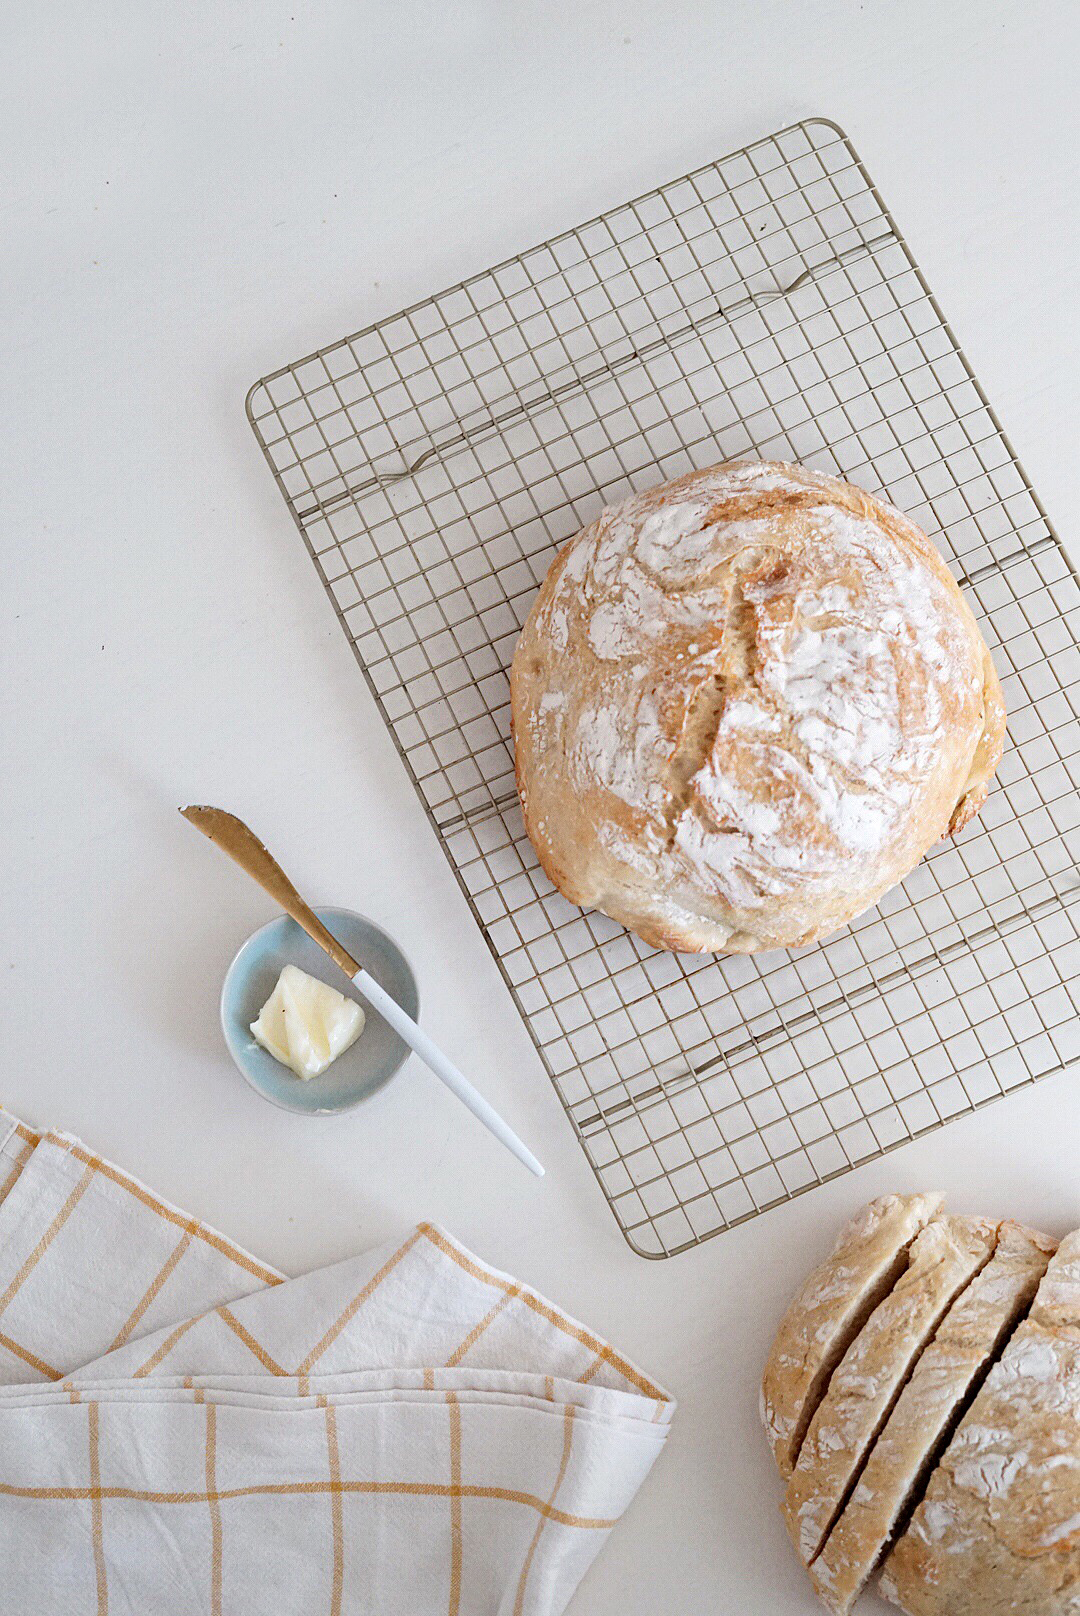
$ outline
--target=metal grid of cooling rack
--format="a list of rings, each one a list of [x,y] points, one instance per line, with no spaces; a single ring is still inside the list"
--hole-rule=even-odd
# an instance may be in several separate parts
[[[458,880],[626,1238],[644,1256],[678,1252],[1076,1059],[1080,1053],[1080,588],[1052,528],[921,274],[848,140],[832,123],[814,119],[768,137],[264,378],[248,395],[248,416]],[[1010,744],[981,817],[843,933],[804,950],[727,958],[657,953],[605,917],[571,907],[545,880],[525,834],[514,788],[507,671],[518,632],[557,546],[628,492],[723,459],[749,455],[802,461],[883,493],[933,536],[963,586],[992,648],[1010,711]]]

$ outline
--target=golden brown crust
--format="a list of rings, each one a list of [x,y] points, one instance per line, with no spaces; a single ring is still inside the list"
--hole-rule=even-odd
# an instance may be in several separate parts
[[[516,776],[527,828],[545,873],[571,902],[601,909],[659,948],[737,952],[804,945],[842,926],[903,877],[931,844],[977,812],[1001,753],[1005,713],[989,653],[952,577],[931,542],[900,513],[849,484],[800,467],[732,462],[630,498],[564,546],[552,565],[518,643],[511,674]]]
[[[956,834],[978,813],[986,799],[992,779],[1001,761],[1006,733],[1006,716],[1003,694],[989,650],[983,646],[983,675],[984,679],[982,732],[964,790],[954,809],[946,834]]]

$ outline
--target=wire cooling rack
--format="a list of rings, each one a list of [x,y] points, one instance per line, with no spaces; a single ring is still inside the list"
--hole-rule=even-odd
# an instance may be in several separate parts
[[[813,119],[759,141],[268,376],[249,393],[248,416],[457,878],[620,1226],[635,1251],[654,1258],[676,1253],[1077,1059],[1080,997],[1080,592],[1075,574],[951,331],[851,144],[834,124]],[[679,956],[652,950],[605,916],[573,908],[546,881],[525,835],[514,787],[507,672],[518,632],[557,546],[629,492],[721,460],[745,455],[801,461],[883,493],[933,536],[965,591],[993,651],[1009,708],[1009,745],[986,807],[960,838],[940,845],[876,909],[824,944],[759,956]]]

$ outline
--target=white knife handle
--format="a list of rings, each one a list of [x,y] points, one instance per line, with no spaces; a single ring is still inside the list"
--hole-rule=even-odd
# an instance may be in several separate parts
[[[537,1177],[544,1176],[544,1168],[501,1117],[427,1035],[365,969],[361,968],[351,980],[368,1001],[435,1074],[489,1130],[498,1139]]]

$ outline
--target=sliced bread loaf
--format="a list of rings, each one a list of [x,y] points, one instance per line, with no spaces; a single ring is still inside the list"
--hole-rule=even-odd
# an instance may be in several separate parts
[[[1064,1239],[1048,1266],[1029,1317],[1016,1330],[950,1442],[907,1529],[886,1561],[880,1591],[911,1616],[1076,1616],[1080,1611],[1080,1230]]]
[[[808,1428],[789,1482],[783,1509],[791,1537],[804,1564],[812,1563],[857,1481],[864,1462],[914,1366],[951,1302],[988,1260],[994,1248],[997,1225],[981,1218],[935,1218],[916,1236],[907,1266],[890,1292],[873,1311],[834,1372]]]
[[[785,1478],[790,1476],[809,1425],[832,1374],[869,1316],[888,1294],[907,1265],[911,1242],[942,1207],[943,1195],[930,1193],[909,1196],[889,1195],[870,1202],[843,1228],[829,1257],[813,1271],[781,1321],[764,1372],[761,1390],[761,1417],[779,1470]]]
[[[838,1616],[845,1616],[880,1559],[902,1515],[926,1477],[962,1407],[1032,1301],[1056,1244],[1048,1238],[1009,1221],[1000,1226],[995,1254],[954,1301],[919,1360],[873,1448],[853,1492],[811,1568],[811,1577],[825,1604]]]

